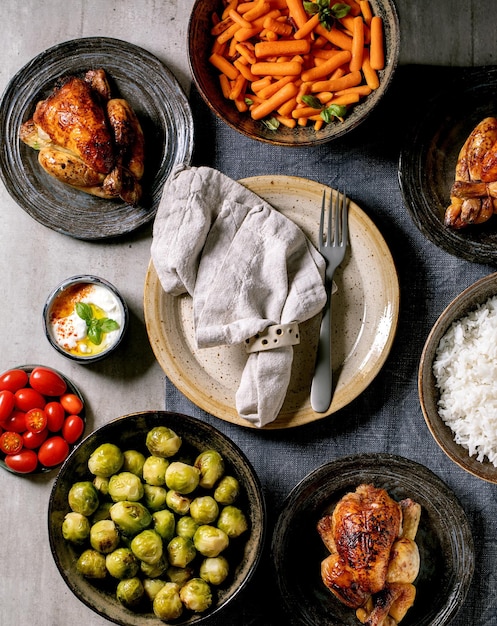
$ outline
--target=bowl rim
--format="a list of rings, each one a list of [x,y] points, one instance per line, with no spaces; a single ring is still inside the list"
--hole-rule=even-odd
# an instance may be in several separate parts
[[[418,371],[418,393],[420,404],[425,422],[432,436],[440,448],[454,463],[467,472],[478,478],[490,483],[497,484],[497,469],[486,457],[482,463],[470,456],[468,450],[454,441],[454,436],[449,426],[444,423],[438,412],[436,403],[430,389],[436,388],[435,379],[432,369],[433,357],[439,342],[448,330],[452,323],[462,318],[493,295],[497,295],[497,271],[479,279],[452,299],[439,316],[430,330],[421,353]],[[479,294],[476,300],[467,300],[476,294]]]
[[[336,131],[329,135],[322,133],[320,137],[309,133],[309,138],[298,142],[290,140],[293,135],[289,134],[290,139],[286,141],[282,139],[282,135],[266,136],[257,132],[251,132],[243,124],[239,124],[222,114],[210,100],[202,84],[203,82],[199,77],[196,64],[197,55],[193,53],[192,30],[198,9],[205,4],[205,0],[194,0],[187,26],[187,41],[188,63],[193,82],[203,101],[216,117],[232,129],[249,138],[270,145],[296,148],[323,145],[343,137],[349,132],[354,130],[363,123],[378,106],[382,98],[386,94],[395,74],[399,62],[400,50],[400,23],[398,11],[394,0],[384,0],[378,4],[388,10],[391,17],[391,30],[394,34],[388,41],[388,51],[386,45],[385,66],[381,71],[382,75],[380,87],[368,96],[372,104],[355,119],[349,123],[347,118]],[[352,112],[360,107],[366,107],[367,97],[363,102],[359,102],[352,110]],[[311,126],[306,128],[311,131]],[[236,115],[236,109],[232,113]],[[303,127],[299,130],[304,131]]]
[[[53,483],[50,495],[47,514],[48,533],[51,552],[58,570],[67,586],[80,601],[93,611],[111,621],[122,626],[127,626],[128,622],[108,615],[105,611],[93,606],[76,585],[62,566],[59,560],[57,548],[57,538],[52,521],[54,506],[55,495],[79,449],[85,445],[94,437],[114,429],[129,419],[148,418],[162,424],[163,418],[177,419],[187,423],[205,433],[219,437],[228,448],[241,459],[254,485],[257,501],[254,506],[258,509],[261,522],[256,534],[256,548],[253,552],[253,561],[245,577],[241,583],[223,603],[209,610],[204,614],[197,614],[189,620],[174,622],[180,625],[203,623],[204,617],[208,620],[234,601],[246,588],[253,577],[262,559],[267,539],[267,507],[261,482],[251,462],[241,448],[228,436],[214,426],[195,417],[173,411],[157,410],[145,410],[122,415],[107,422],[94,430],[78,443],[64,462]],[[147,614],[139,613],[140,620],[145,624],[148,620]],[[154,624],[163,624],[164,622],[150,614]]]
[[[129,322],[129,308],[124,298],[116,287],[106,279],[93,274],[78,274],[67,278],[62,281],[51,291],[44,304],[42,314],[45,335],[51,346],[60,354],[70,360],[82,364],[90,364],[101,360],[107,357],[116,350],[121,343],[126,333]],[[106,350],[98,354],[86,357],[72,354],[64,350],[55,340],[50,332],[48,320],[52,305],[57,296],[70,286],[79,283],[84,283],[100,285],[106,288],[113,294],[122,309],[123,321],[118,338],[114,344]]]

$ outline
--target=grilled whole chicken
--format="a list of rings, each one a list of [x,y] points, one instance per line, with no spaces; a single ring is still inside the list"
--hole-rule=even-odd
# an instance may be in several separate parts
[[[451,189],[450,205],[446,208],[444,224],[456,229],[460,229],[472,224],[480,224],[488,221],[497,210],[497,117],[486,117],[471,132],[460,151],[455,170],[455,181]]]
[[[345,605],[355,609],[359,621],[369,626],[393,626],[399,623],[414,602],[416,590],[413,584],[419,572],[420,562],[418,547],[414,540],[420,519],[421,507],[409,498],[399,503],[393,500],[386,491],[364,483],[353,492],[347,493],[337,504],[332,513],[321,518],[317,525],[317,530],[324,544],[331,554],[321,562],[321,577],[328,589]]]
[[[44,100],[38,101],[32,118],[21,125],[19,139],[39,152],[38,160],[42,168],[60,181],[87,193],[108,199],[122,198],[127,203],[135,205],[139,202],[142,192],[140,182],[143,175],[145,155],[143,133],[138,118],[126,100],[111,97],[111,91],[104,69],[89,70],[83,78],[76,76],[69,76],[58,81],[52,93]]]

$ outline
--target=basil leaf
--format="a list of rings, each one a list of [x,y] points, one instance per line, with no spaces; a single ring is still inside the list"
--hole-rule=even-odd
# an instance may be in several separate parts
[[[103,333],[97,320],[92,320],[88,328],[88,338],[93,344],[98,345],[102,342],[103,337]]]
[[[342,105],[331,105],[322,111],[321,111],[320,115],[325,122],[328,123],[332,121],[334,117],[342,119],[346,116],[347,110],[346,106]]]
[[[106,333],[119,329],[119,325],[115,320],[108,318],[103,318],[99,320],[98,321],[99,326],[102,331],[102,332]]]
[[[84,320],[88,323],[93,317],[93,312],[91,307],[89,304],[82,302],[76,302],[75,307],[76,312],[79,317]]]
[[[268,129],[272,131],[276,131],[279,127],[281,123],[275,118],[273,117],[266,120],[262,120],[262,122]]]
[[[331,11],[334,17],[338,19],[345,17],[350,11],[351,9],[350,5],[349,5],[345,3],[336,3],[331,7]]]
[[[320,109],[324,106],[323,105],[319,99],[315,96],[309,95],[303,95],[302,97],[302,101],[309,106],[316,109]]]
[[[314,15],[314,14],[319,12],[320,8],[318,2],[306,1],[304,1],[303,4],[305,11],[310,15]]]

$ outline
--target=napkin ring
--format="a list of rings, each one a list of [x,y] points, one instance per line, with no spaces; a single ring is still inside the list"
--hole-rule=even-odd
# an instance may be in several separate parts
[[[286,324],[277,324],[268,326],[264,330],[252,337],[245,340],[246,353],[250,353],[269,350],[286,346],[296,345],[300,343],[300,335],[297,321]]]

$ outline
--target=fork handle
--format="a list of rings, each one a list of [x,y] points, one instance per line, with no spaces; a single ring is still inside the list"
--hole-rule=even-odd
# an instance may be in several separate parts
[[[331,297],[330,293],[324,309],[321,322],[315,369],[311,386],[310,401],[313,410],[320,413],[326,412],[330,408],[332,397],[332,371],[331,348],[331,307],[330,303]]]

